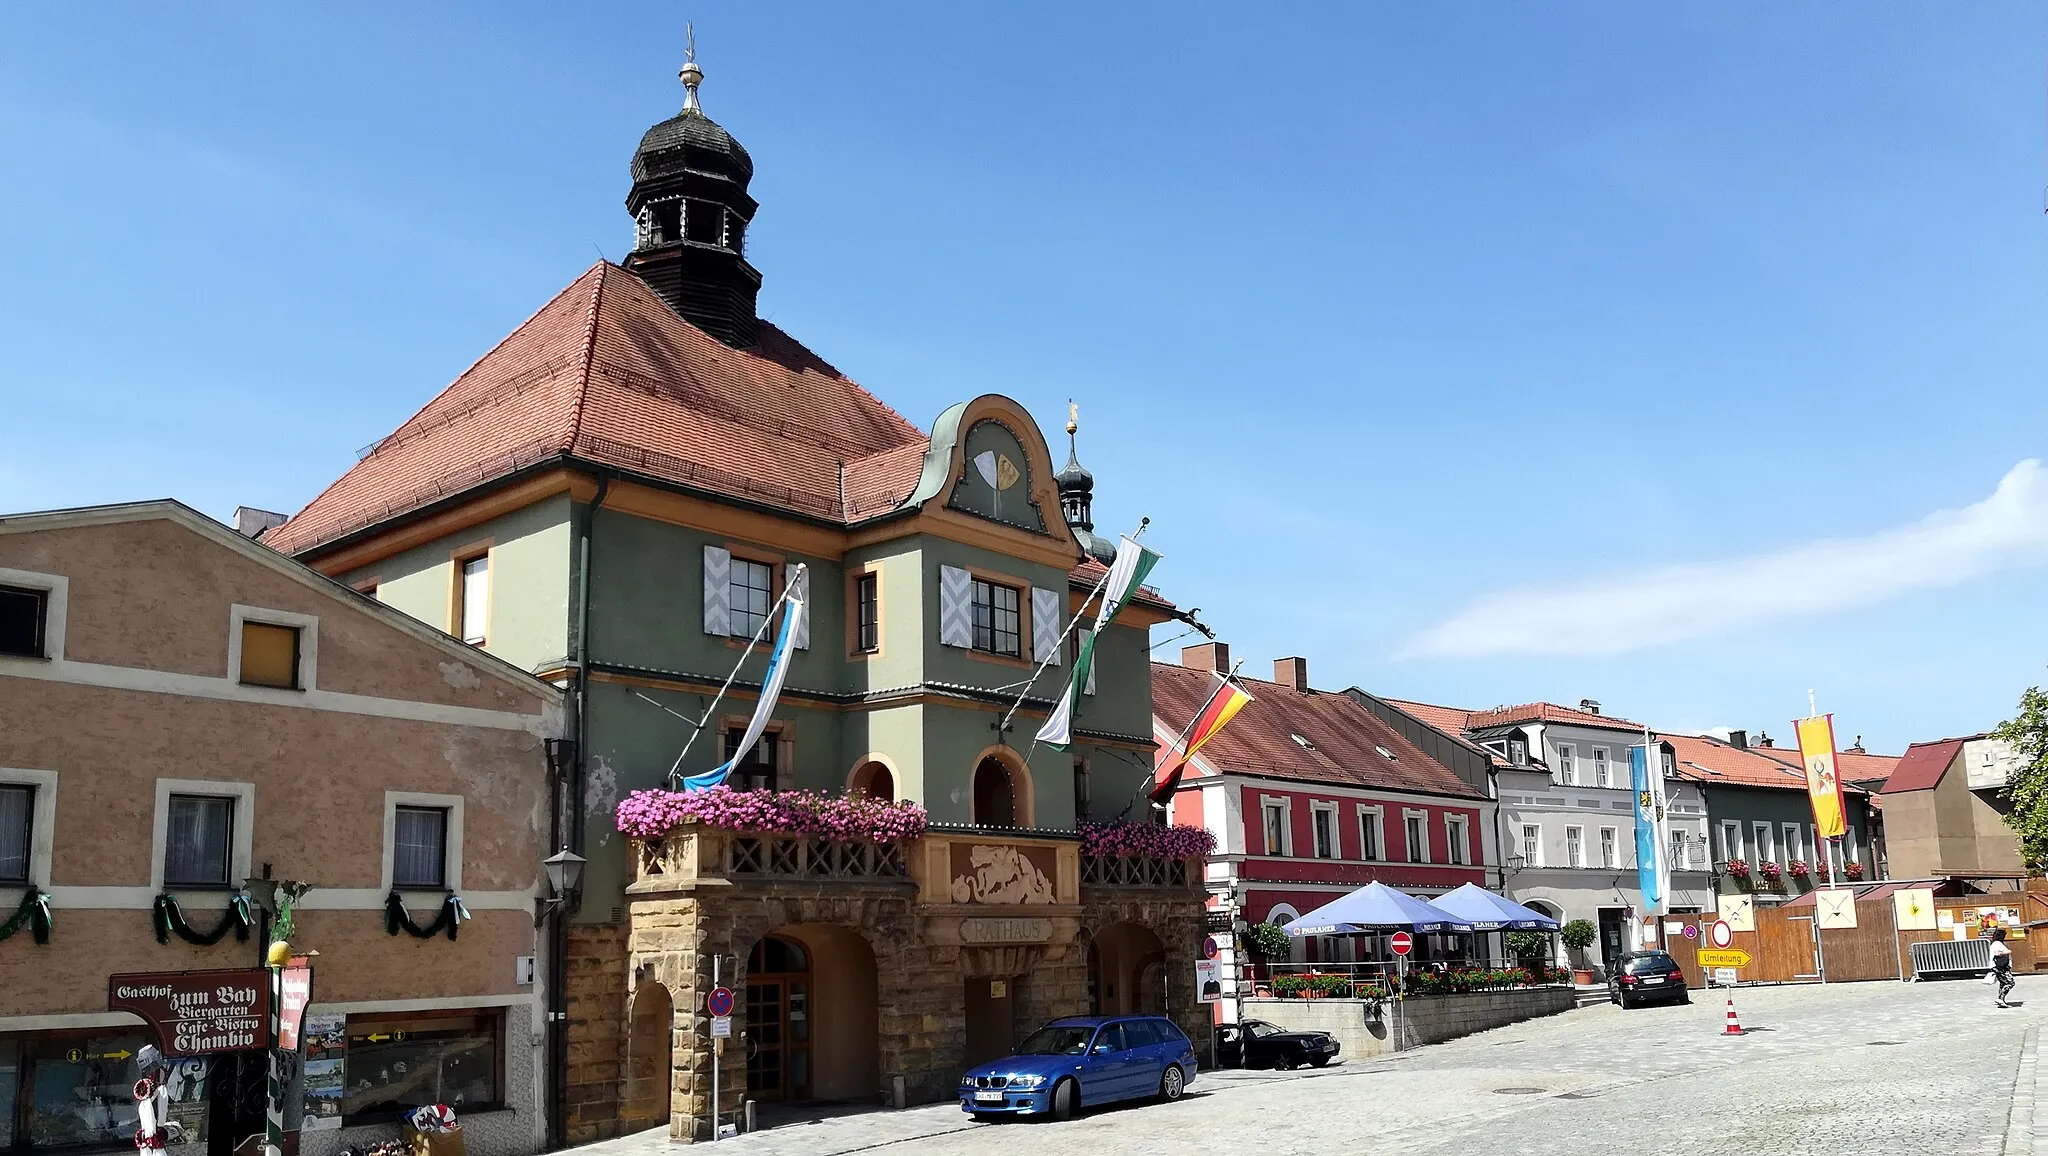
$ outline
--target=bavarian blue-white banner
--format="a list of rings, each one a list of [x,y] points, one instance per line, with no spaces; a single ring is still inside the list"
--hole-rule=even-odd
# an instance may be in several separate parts
[[[799,564],[793,570],[784,598],[783,618],[771,655],[756,708],[741,739],[726,762],[709,771],[684,778],[685,791],[705,790],[723,784],[736,764],[748,755],[759,740],[776,705],[787,673],[789,654],[806,621],[808,594],[808,568]]]
[[[1639,914],[1646,917],[1665,915],[1668,901],[1668,868],[1663,837],[1664,798],[1661,761],[1646,744],[1630,747],[1631,778],[1635,799],[1635,823],[1636,855],[1643,905]]]

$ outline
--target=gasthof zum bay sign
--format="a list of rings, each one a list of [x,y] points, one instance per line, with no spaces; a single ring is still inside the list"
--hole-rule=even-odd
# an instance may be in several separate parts
[[[108,1010],[127,1011],[142,1017],[156,1033],[160,1048],[170,1056],[194,1056],[268,1047],[268,1018],[270,1011],[270,982],[267,972],[257,969],[227,969],[117,975],[109,977]]]

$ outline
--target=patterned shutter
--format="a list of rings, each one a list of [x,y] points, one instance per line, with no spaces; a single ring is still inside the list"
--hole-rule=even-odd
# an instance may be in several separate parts
[[[1096,691],[1096,673],[1102,658],[1099,648],[1092,658],[1088,669],[1086,682],[1082,692],[1087,695],[1094,695]],[[1093,637],[1095,632],[1091,629],[1084,628],[1084,637]]]
[[[1031,592],[1031,608],[1034,642],[1034,662],[1061,665],[1060,646],[1064,625],[1059,591],[1033,588]]]
[[[703,550],[704,587],[703,592],[703,629],[706,634],[725,636],[730,633],[731,615],[730,580],[731,561],[729,552],[722,548],[706,545]]]
[[[792,645],[798,650],[809,650],[811,619],[814,608],[810,598],[810,573],[807,567],[795,572],[796,576],[792,584],[791,597],[802,600],[804,605],[796,621]]]
[[[939,640],[942,645],[971,649],[973,642],[972,609],[972,581],[970,573],[964,569],[941,565],[940,570],[940,589]]]

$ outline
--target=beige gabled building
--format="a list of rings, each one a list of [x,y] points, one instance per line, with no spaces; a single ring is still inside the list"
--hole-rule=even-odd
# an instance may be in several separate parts
[[[1892,878],[1910,879],[1946,876],[2019,876],[2023,871],[2017,833],[2003,821],[2008,807],[2000,795],[2019,761],[2008,744],[1984,734],[1911,744],[1882,788],[1889,867]]]
[[[137,1051],[155,1039],[134,1014],[108,1010],[110,975],[259,967],[267,924],[246,895],[252,878],[307,882],[292,947],[314,953],[307,1049],[285,1109],[298,1153],[323,1156],[351,1143],[398,1136],[398,1113],[410,1104],[453,1104],[476,1156],[521,1156],[542,1146],[544,950],[534,917],[551,840],[550,760],[563,716],[558,689],[324,577],[173,501],[0,517],[0,1150],[22,1153],[132,1150]],[[188,1156],[221,1156],[263,1126],[264,1057],[260,1045],[177,1062],[170,1085]]]

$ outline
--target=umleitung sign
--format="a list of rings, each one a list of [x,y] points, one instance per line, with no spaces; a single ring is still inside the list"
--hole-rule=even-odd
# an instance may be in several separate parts
[[[181,1057],[266,1048],[270,999],[269,973],[260,969],[225,969],[116,975],[109,977],[108,1010],[132,1012],[150,1024],[164,1053]]]

